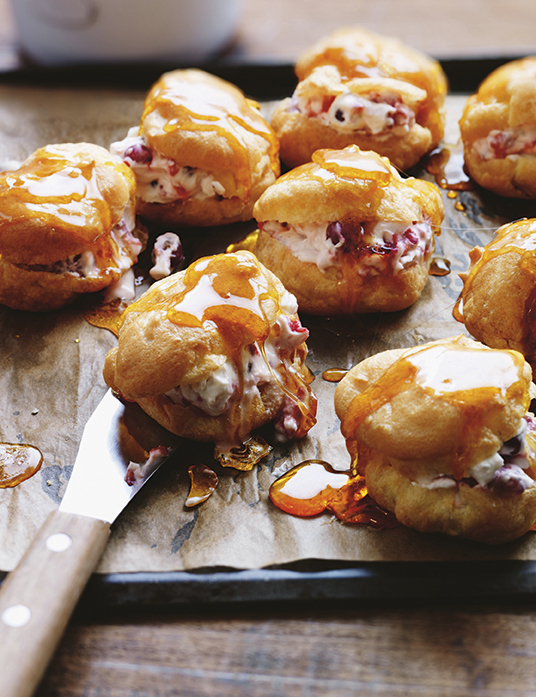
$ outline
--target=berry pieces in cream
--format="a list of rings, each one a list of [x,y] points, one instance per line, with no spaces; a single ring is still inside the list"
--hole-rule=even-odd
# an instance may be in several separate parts
[[[234,85],[201,70],[187,69],[166,73],[153,85],[146,98],[140,126],[130,129],[126,138],[111,145],[112,152],[118,155],[132,168],[137,180],[138,212],[149,220],[169,224],[200,226],[218,225],[251,219],[253,205],[264,190],[275,181],[280,172],[279,143],[272,129],[260,113],[258,104],[249,99]]]
[[[407,308],[418,299],[426,283],[432,254],[435,247],[434,235],[439,232],[444,212],[439,190],[433,183],[413,178],[402,178],[388,160],[370,151],[366,152],[353,145],[341,150],[321,150],[314,153],[312,161],[285,174],[261,196],[254,209],[259,231],[255,252],[261,262],[280,278],[284,286],[296,296],[301,311],[314,314],[346,314],[395,311]]]

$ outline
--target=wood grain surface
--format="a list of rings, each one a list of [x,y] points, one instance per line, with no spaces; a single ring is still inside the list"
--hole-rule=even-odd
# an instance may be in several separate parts
[[[37,697],[252,697],[347,697],[355,695],[436,697],[536,695],[534,660],[536,652],[536,611],[532,608],[411,607],[403,609],[365,608],[341,606],[293,608],[281,606],[205,612],[193,611],[156,617],[130,616],[72,623]]]
[[[449,696],[492,697],[536,694],[536,608],[533,603],[511,606],[362,607],[357,603],[340,605],[311,605],[296,607],[268,604],[221,609],[210,607],[148,614],[132,613],[91,616],[80,611],[73,620],[37,693],[38,697],[282,697],[345,697],[353,695],[440,697]],[[292,60],[313,41],[336,27],[357,23],[400,38],[438,57],[536,53],[536,3],[524,0],[329,0],[245,0],[243,17],[235,50],[247,59]],[[8,58],[17,40],[7,0],[0,0],[0,63]]]

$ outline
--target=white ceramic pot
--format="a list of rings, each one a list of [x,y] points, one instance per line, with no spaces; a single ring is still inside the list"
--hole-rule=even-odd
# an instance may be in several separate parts
[[[20,45],[25,54],[38,63],[51,66],[80,63],[150,61],[194,62],[206,59],[220,51],[231,41],[239,20],[243,0],[11,0]]]

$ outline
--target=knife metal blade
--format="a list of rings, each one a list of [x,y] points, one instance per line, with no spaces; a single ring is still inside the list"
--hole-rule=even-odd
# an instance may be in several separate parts
[[[59,509],[59,511],[92,517],[112,523],[133,497],[164,461],[177,447],[181,439],[163,428],[143,412],[136,403],[123,404],[109,389],[88,421],[84,429],[74,467]],[[140,466],[133,470],[138,476],[133,475],[131,483],[126,482],[126,474],[131,462]]]
[[[0,589],[0,693],[4,697],[31,697],[42,677],[89,577],[96,567],[107,543],[111,524],[138,491],[180,443],[181,439],[158,425],[135,404],[123,404],[108,391],[86,424],[71,477],[59,509],[51,513],[14,571],[9,573]]]

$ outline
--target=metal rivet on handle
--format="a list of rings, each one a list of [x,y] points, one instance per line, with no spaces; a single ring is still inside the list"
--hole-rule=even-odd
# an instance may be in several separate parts
[[[31,620],[31,611],[26,605],[18,604],[9,607],[4,610],[1,616],[3,623],[8,626],[17,628],[25,625]]]
[[[72,543],[72,538],[68,535],[64,533],[56,533],[49,536],[46,541],[46,546],[50,551],[57,552],[61,552],[65,551],[71,547]]]

